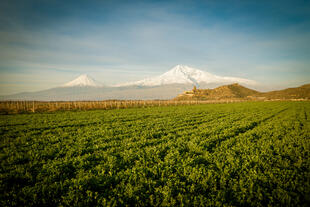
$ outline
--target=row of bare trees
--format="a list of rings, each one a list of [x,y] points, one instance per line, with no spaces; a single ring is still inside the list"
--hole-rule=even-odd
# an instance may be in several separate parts
[[[164,100],[109,100],[105,101],[52,101],[48,102],[38,101],[0,101],[0,112],[5,113],[15,113],[38,112],[50,111],[65,110],[79,110],[102,109],[117,109],[128,108],[151,107],[161,106],[184,105],[202,104],[211,103],[218,103],[241,102],[237,100],[214,100],[202,101],[194,100],[186,101]]]

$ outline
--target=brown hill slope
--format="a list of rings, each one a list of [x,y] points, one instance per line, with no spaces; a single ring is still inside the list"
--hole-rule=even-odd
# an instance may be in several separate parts
[[[264,100],[281,99],[285,100],[290,99],[310,99],[310,84],[304,85],[300,87],[294,88],[290,88],[282,90],[277,91],[265,92],[259,92],[255,90],[250,89],[236,83],[234,84],[221,86],[214,89],[197,89],[195,88],[191,91],[186,91],[182,94],[178,95],[174,100]]]
[[[294,88],[289,88],[282,90],[266,92],[267,93],[262,93],[264,97],[265,97],[268,99],[310,99],[310,84],[307,84],[302,86]]]

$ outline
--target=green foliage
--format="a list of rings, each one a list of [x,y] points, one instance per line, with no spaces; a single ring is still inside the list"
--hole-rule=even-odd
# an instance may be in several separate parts
[[[310,202],[310,153],[310,102],[252,102],[250,103],[216,104],[187,106],[175,106],[152,108],[139,108],[72,112],[68,111],[36,114],[0,115],[0,158],[1,162],[0,175],[0,206],[7,206],[190,206],[309,206]]]

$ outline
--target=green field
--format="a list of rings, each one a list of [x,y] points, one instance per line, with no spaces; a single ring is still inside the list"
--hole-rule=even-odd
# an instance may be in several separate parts
[[[310,206],[310,102],[245,102],[243,103],[218,104],[103,110],[81,111],[62,111],[51,113],[43,113],[8,115],[0,115],[1,150],[0,187],[0,206],[123,206],[127,205],[152,206]]]

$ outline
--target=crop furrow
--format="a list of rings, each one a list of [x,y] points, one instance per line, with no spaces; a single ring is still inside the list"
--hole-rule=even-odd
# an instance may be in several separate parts
[[[247,132],[252,130],[257,127],[261,124],[270,120],[279,115],[285,111],[289,109],[287,108],[285,108],[269,116],[258,121],[251,122],[251,123],[246,125],[242,127],[240,127],[235,130],[231,132],[227,135],[225,135],[218,137],[215,139],[210,140],[205,147],[211,153],[215,151],[215,148],[219,148],[222,142],[223,142],[229,139],[237,137]]]

